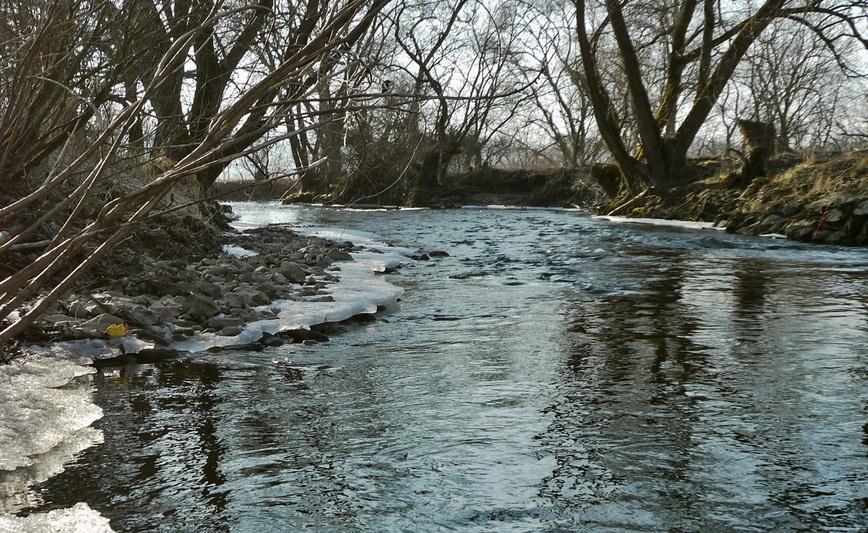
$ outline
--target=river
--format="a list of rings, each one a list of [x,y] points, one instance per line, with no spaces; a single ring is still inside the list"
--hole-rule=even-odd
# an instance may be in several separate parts
[[[92,378],[105,441],[81,453],[62,473],[38,485],[30,511],[46,511],[83,501],[109,519],[116,531],[409,531],[742,530],[823,529],[858,530],[868,525],[868,250],[806,245],[719,233],[615,224],[566,211],[469,209],[400,211],[357,211],[238,203],[243,223],[277,222],[365,230],[399,246],[449,252],[449,257],[411,263],[386,278],[405,291],[401,303],[372,320],[336,327],[328,344],[284,346],[254,353],[227,352],[175,363],[103,370]]]

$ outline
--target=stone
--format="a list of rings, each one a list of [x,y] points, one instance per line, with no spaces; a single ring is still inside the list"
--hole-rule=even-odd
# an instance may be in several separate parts
[[[757,225],[757,229],[763,232],[777,232],[782,230],[787,221],[785,217],[775,214],[769,214]]]
[[[183,311],[191,317],[202,320],[206,320],[217,314],[220,310],[214,300],[200,294],[191,294],[186,297],[184,304]]]
[[[257,306],[270,304],[271,300],[266,293],[258,290],[251,294],[249,301],[251,306]]]
[[[257,287],[258,290],[268,295],[269,299],[272,300],[276,298],[280,292],[280,289],[275,284],[268,282],[260,283]]]
[[[174,294],[185,295],[191,292],[193,286],[189,282],[181,280],[176,282],[173,284],[170,292]]]
[[[234,270],[230,264],[222,263],[217,265],[208,267],[204,269],[204,272],[215,277],[220,278],[232,275],[234,272]]]
[[[51,324],[57,324],[68,323],[72,321],[78,322],[73,317],[63,314],[47,314],[41,316],[40,319]]]
[[[82,324],[82,327],[90,329],[103,329],[107,326],[112,324],[125,323],[123,319],[117,316],[107,313],[102,313],[87,321]]]
[[[212,318],[207,321],[207,327],[212,328],[217,330],[232,327],[243,326],[243,320],[239,317],[219,315]]]
[[[305,270],[297,263],[286,261],[282,261],[279,268],[281,274],[286,277],[287,280],[293,283],[302,283],[307,275]]]
[[[202,281],[199,281],[192,284],[192,291],[205,296],[216,299],[222,297],[222,290],[220,286],[214,283],[210,283]]]
[[[449,257],[450,254],[445,251],[439,250],[433,250],[427,252],[427,255],[432,258],[447,257]]]
[[[787,217],[791,217],[797,214],[803,208],[801,204],[794,202],[788,202],[790,203],[785,203],[777,207],[775,211],[782,216]]]
[[[178,317],[182,311],[182,306],[174,303],[164,303],[161,301],[151,304],[149,308],[150,311],[164,320],[171,320]]]
[[[195,334],[195,329],[191,327],[187,327],[174,325],[172,327],[172,336],[176,340],[191,336]]]
[[[799,240],[810,240],[813,234],[815,227],[813,221],[807,220],[798,220],[789,224],[786,228],[784,232],[788,238]]]
[[[287,284],[288,282],[287,278],[282,274],[280,272],[276,272],[271,275],[271,281],[276,284],[283,285]]]
[[[239,326],[227,326],[218,331],[217,335],[226,336],[237,336],[242,332],[242,328]]]
[[[836,223],[842,221],[845,217],[844,213],[839,209],[832,209],[828,211],[828,212],[825,218],[825,222],[832,223]]]
[[[280,346],[284,344],[284,342],[281,338],[267,333],[263,333],[263,337],[260,339],[259,343],[263,345],[263,346],[272,347]]]
[[[352,256],[348,253],[337,248],[333,248],[326,253],[326,257],[334,261],[347,261],[352,260]]]
[[[75,318],[89,318],[91,314],[85,304],[79,300],[75,300],[69,304],[68,311],[69,315]]]
[[[321,333],[306,329],[300,328],[282,331],[278,335],[285,339],[290,339],[294,343],[301,343],[306,341],[321,342],[329,342],[329,337]]]
[[[243,292],[233,292],[225,295],[224,300],[227,306],[231,309],[236,309],[234,308],[243,309],[249,307],[249,302],[250,294]]]
[[[857,204],[853,211],[853,215],[858,216],[868,216],[868,199]]]
[[[126,309],[126,314],[133,323],[145,326],[152,326],[160,322],[159,317],[154,313],[142,306],[134,306]]]

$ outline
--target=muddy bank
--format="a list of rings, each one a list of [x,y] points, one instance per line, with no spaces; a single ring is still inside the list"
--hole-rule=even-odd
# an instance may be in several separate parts
[[[587,171],[558,169],[548,170],[512,170],[492,168],[483,168],[471,172],[447,175],[443,184],[435,187],[413,187],[408,190],[396,185],[386,190],[355,190],[354,195],[347,195],[344,191],[320,193],[305,192],[292,194],[285,199],[283,203],[315,203],[348,205],[421,207],[444,208],[465,205],[498,205],[540,207],[591,207],[600,203],[604,197],[603,190],[590,179]]]
[[[210,190],[209,194],[218,198],[222,201],[268,201],[281,199],[284,194],[298,183],[298,178],[286,178],[260,184],[250,180],[215,181]]]
[[[412,192],[407,203],[412,206],[445,207],[464,205],[499,205],[541,207],[588,207],[598,204],[603,198],[602,190],[588,179],[587,173],[579,170],[556,170],[546,171],[524,170],[509,170],[485,168],[473,172],[449,176],[446,183],[441,187],[429,189],[417,189]]]
[[[660,218],[709,222],[734,233],[781,236],[800,241],[827,244],[854,245],[868,245],[868,150],[858,150],[827,158],[803,160],[793,156],[780,157],[771,161],[768,176],[759,176],[746,186],[741,186],[737,178],[737,172],[717,163],[710,164],[705,176],[685,186],[662,192],[649,189],[631,198],[622,197],[602,204],[597,213],[640,218]]]

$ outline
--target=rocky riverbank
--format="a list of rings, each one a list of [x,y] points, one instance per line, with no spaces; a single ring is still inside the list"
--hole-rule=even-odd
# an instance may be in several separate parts
[[[133,261],[128,250],[123,251],[101,267],[85,288],[62,299],[51,312],[42,316],[29,333],[29,341],[51,342],[90,339],[102,341],[117,348],[117,357],[100,359],[100,365],[124,362],[153,362],[182,355],[173,345],[191,338],[212,334],[228,340],[223,347],[254,349],[291,342],[314,343],[328,340],[325,335],[301,327],[272,334],[264,333],[253,342],[248,339],[233,346],[231,339],[238,337],[249,323],[277,319],[281,309],[276,302],[331,302],[330,285],[338,281],[338,275],[325,270],[340,268],[336,263],[354,260],[350,254],[362,249],[349,243],[299,235],[284,226],[268,226],[239,233],[228,233],[221,236],[222,244],[208,254],[197,248],[187,257],[160,258],[151,253],[143,253]]]
[[[638,218],[660,218],[709,222],[734,233],[778,236],[806,242],[847,245],[868,245],[868,150],[857,150],[825,158],[801,159],[795,156],[781,156],[771,161],[768,175],[756,178],[746,187],[739,186],[736,170],[721,169],[719,164],[712,165],[706,176],[682,187],[664,192],[649,190],[631,198],[619,198],[605,203],[598,209],[598,213]]]

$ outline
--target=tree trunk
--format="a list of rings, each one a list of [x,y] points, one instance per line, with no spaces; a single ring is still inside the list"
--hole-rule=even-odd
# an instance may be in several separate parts
[[[775,138],[775,127],[771,124],[746,120],[738,120],[738,126],[742,134],[746,154],[744,162],[740,171],[739,181],[741,185],[748,186],[757,176],[766,176],[768,160],[774,152]]]

